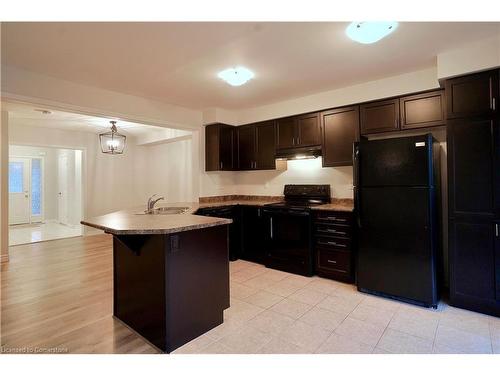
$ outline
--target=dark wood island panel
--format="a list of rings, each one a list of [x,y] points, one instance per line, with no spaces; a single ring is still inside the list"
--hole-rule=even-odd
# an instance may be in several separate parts
[[[229,269],[227,239],[229,226],[221,225],[200,229],[170,234],[126,235],[114,235],[113,246],[114,280],[114,316],[122,321],[167,354],[223,322],[223,310],[229,307]]]

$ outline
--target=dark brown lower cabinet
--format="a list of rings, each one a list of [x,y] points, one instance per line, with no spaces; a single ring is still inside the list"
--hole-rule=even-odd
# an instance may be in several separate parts
[[[454,218],[450,220],[449,233],[449,243],[450,253],[449,257],[450,267],[450,304],[454,306],[494,315],[500,316],[500,303],[498,269],[500,264],[497,232],[498,228],[497,224],[487,219]]]
[[[247,206],[241,205],[241,245],[240,258],[246,260],[258,263],[263,264],[265,255],[264,246],[264,222],[262,216],[262,208],[257,206]]]
[[[228,236],[228,226],[224,225],[170,234],[132,235],[113,235],[113,315],[163,351],[168,353],[210,330],[223,322],[223,310],[229,307],[229,269],[227,240]]]
[[[353,212],[347,212],[327,211],[317,210],[314,215],[313,227],[314,231],[315,265],[316,274],[322,277],[333,279],[346,282],[354,282],[354,268],[355,264],[354,253],[355,246],[353,242]]]
[[[496,300],[500,302],[500,220],[495,222],[495,273],[496,293]]]

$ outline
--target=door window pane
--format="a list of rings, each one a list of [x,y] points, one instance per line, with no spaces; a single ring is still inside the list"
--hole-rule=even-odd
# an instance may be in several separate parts
[[[9,162],[9,193],[23,193],[23,162]]]
[[[41,192],[42,188],[41,183],[42,183],[41,172],[41,159],[32,159],[31,180],[32,187],[31,188],[31,205],[32,215],[41,215]]]

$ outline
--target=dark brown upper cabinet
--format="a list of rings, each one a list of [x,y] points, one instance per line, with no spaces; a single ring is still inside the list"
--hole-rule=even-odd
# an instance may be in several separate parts
[[[276,144],[276,148],[281,149],[294,147],[296,142],[296,122],[294,117],[287,118],[279,119],[276,122],[276,138],[277,142]]]
[[[300,147],[311,146],[316,146],[321,144],[321,139],[320,122],[319,113],[315,113],[298,116],[296,116],[296,135],[297,139],[296,146]]]
[[[315,113],[311,114],[307,114],[280,119],[276,120],[276,137],[277,141],[276,148],[281,149],[295,148],[300,147],[317,146],[321,144],[321,137],[319,113]]]
[[[353,143],[359,139],[358,128],[359,130],[359,106],[346,107],[323,112],[320,115],[322,127],[322,163],[323,167],[327,167],[348,166],[353,164],[352,157]]]
[[[430,92],[414,95],[407,96],[400,98],[401,130],[421,128],[444,125],[446,120],[445,111],[445,107],[444,90],[438,90]]]
[[[275,169],[276,167],[275,154],[276,156],[275,133],[275,125],[274,121],[268,121],[264,122],[255,124],[256,134],[256,169],[264,170],[265,169]]]
[[[218,123],[216,124],[207,125],[205,129],[205,171],[214,171],[235,170],[236,166],[236,147],[235,140],[236,136],[235,132],[237,128],[233,126]]]
[[[249,170],[254,169],[255,157],[256,152],[255,145],[256,147],[255,136],[255,125],[252,124],[250,125],[241,126],[237,128],[237,144],[238,166],[238,170]]]
[[[445,88],[447,100],[447,115],[448,119],[476,116],[490,115],[498,112],[499,81],[498,76],[498,70],[489,71],[446,80],[445,84]]]
[[[254,170],[275,169],[275,126],[273,121],[268,121],[259,123],[241,126],[237,128],[237,140],[238,170]]]
[[[360,130],[362,135],[376,133],[395,131],[399,130],[399,98],[385,100],[367,103],[360,106]]]

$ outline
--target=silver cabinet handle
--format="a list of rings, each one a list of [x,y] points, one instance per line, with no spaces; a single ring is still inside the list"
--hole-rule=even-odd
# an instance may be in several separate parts
[[[273,239],[273,219],[271,216],[270,221],[270,238]]]
[[[499,224],[495,224],[495,233],[496,237],[499,237],[500,236],[499,231]]]
[[[330,216],[326,218],[329,220],[332,220],[342,222],[346,222],[347,220],[342,218],[332,217],[334,216]]]
[[[494,112],[496,109],[496,99],[494,96],[491,101],[491,108]]]
[[[345,235],[348,233],[341,231],[340,231],[333,229],[322,229],[324,230],[319,229],[320,232],[334,233],[337,234]]]
[[[346,247],[348,246],[344,244],[340,244],[336,242],[331,241],[325,242],[327,243],[319,241],[318,243],[322,245],[330,245],[342,247]]]
[[[221,160],[220,164],[220,168],[222,171],[223,167],[223,163]]]
[[[337,261],[332,260],[328,259],[327,261],[328,263],[337,264]]]

